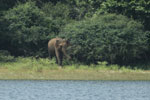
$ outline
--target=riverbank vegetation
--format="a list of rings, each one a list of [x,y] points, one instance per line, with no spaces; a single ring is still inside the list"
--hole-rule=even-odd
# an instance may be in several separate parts
[[[128,70],[132,72],[140,70],[145,74],[145,70],[149,70],[150,49],[150,1],[146,0],[132,0],[128,1],[110,0],[1,0],[0,3],[0,68],[8,70],[19,69],[23,72],[27,70],[38,72],[48,69],[49,70],[54,69],[64,71],[73,69],[77,70],[82,69],[92,70],[94,74],[101,69],[107,71],[114,70],[117,72]],[[48,41],[55,37],[61,37],[69,40],[72,45],[68,50],[69,55],[71,55],[73,61],[65,61],[63,62],[65,66],[62,70],[57,68],[54,62],[55,60],[49,62],[48,60],[47,45]],[[104,62],[108,64],[103,65]]]
[[[36,80],[150,80],[150,71],[137,68],[138,67],[125,66],[111,65],[107,65],[107,62],[99,62],[99,64],[95,65],[94,64],[88,65],[78,64],[64,65],[63,68],[57,67],[59,66],[55,64],[55,60],[53,58],[51,61],[48,59],[43,58],[37,59],[31,57],[27,58],[20,57],[16,58],[11,58],[7,59],[7,62],[3,61],[0,66],[0,79],[22,79],[31,80],[29,79]],[[9,63],[8,61],[9,59]]]

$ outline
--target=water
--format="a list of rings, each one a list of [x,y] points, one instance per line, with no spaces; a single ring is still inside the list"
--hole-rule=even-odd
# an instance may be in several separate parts
[[[0,80],[0,100],[150,100],[150,81],[37,81],[17,80]]]

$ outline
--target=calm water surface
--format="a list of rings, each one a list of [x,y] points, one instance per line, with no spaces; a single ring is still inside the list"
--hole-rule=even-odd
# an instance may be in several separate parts
[[[0,80],[0,100],[150,100],[150,81],[33,81],[21,80]]]

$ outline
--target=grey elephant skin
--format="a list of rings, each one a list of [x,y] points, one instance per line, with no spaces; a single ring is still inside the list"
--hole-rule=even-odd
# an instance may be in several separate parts
[[[66,52],[67,47],[70,45],[69,41],[61,38],[55,38],[51,39],[48,43],[48,51],[50,59],[53,57],[56,57],[56,62],[59,66],[63,66],[62,65],[63,56],[65,56],[69,59],[71,59],[71,58]]]

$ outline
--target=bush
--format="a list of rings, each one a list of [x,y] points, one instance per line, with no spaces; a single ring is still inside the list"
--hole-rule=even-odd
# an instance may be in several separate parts
[[[112,13],[117,13],[122,14],[129,17],[130,18],[132,18],[141,22],[142,22],[146,30],[150,30],[150,9],[149,4],[150,6],[150,1],[148,0],[104,0],[106,1],[102,2],[100,9],[97,9],[96,13],[107,13],[105,12]]]
[[[3,18],[3,22],[7,23],[6,27],[5,34],[7,34],[5,40],[9,41],[8,48],[4,48],[7,49],[13,54],[18,55],[27,55],[25,56],[33,55],[37,55],[42,56],[47,53],[47,43],[50,38],[55,37],[55,32],[52,30],[55,30],[55,24],[52,19],[51,17],[47,17],[45,13],[36,6],[35,3],[30,1],[31,2],[23,3],[25,4],[20,4],[9,10],[4,14]],[[5,45],[4,43],[3,45]]]
[[[15,61],[15,58],[12,56],[11,56],[10,52],[9,52],[6,50],[0,50],[0,62],[6,62],[11,61]]]
[[[143,30],[143,25],[139,23],[124,16],[120,15],[110,14],[106,14],[108,15],[104,15],[96,16],[90,19],[86,19],[86,20],[70,24],[67,25],[62,32],[60,36],[70,39],[72,44],[71,51],[72,54],[78,61],[83,62],[87,64],[93,63],[97,63],[99,61],[106,61],[110,63],[125,64],[136,61],[138,59],[142,59],[144,53],[144,49],[145,51],[147,47],[146,44],[146,38],[145,34],[146,34]]]
[[[51,3],[49,3],[43,4],[42,8],[41,8],[44,13],[48,16],[52,18],[52,19],[55,23],[55,29],[53,31],[58,34],[59,34],[60,30],[70,21],[71,21],[71,18],[69,18],[69,12],[70,14],[69,8],[70,10],[69,6],[66,5],[59,2],[55,5]]]

